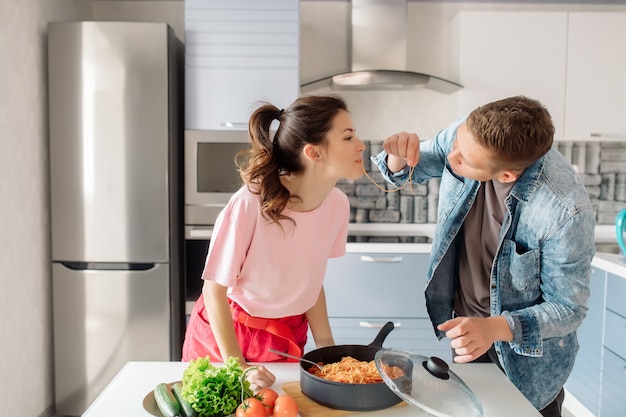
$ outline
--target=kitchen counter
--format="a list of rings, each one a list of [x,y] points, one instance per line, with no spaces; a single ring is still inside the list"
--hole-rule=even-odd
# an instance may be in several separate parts
[[[611,273],[626,279],[626,259],[621,255],[608,253],[598,252],[592,261],[592,266],[597,267]]]
[[[159,382],[173,382],[181,379],[183,371],[189,366],[186,362],[128,362],[113,379],[83,415],[83,417],[110,417],[114,416],[135,417],[151,416],[143,407],[143,399]],[[535,409],[495,365],[486,363],[470,364],[453,364],[450,368],[472,389],[483,405],[485,417],[531,417],[540,415]],[[281,386],[288,382],[299,381],[299,363],[281,363],[265,364],[276,375],[277,380],[273,387],[279,392]],[[352,416],[385,417],[417,417],[426,416],[418,408],[409,405],[382,410],[350,414]]]

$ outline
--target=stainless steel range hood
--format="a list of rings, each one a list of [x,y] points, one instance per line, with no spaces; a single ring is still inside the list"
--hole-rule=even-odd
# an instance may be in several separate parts
[[[430,75],[406,70],[407,54],[407,0],[352,0],[351,13],[351,35],[352,39],[351,52],[351,71],[334,75],[306,83],[301,86],[302,92],[308,92],[328,86],[334,90],[400,90],[428,88],[445,93],[450,93],[462,88],[460,84]]]

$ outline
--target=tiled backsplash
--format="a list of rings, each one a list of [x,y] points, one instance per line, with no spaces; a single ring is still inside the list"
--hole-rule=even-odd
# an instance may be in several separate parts
[[[607,225],[614,224],[616,216],[620,209],[626,207],[626,142],[560,142],[556,145],[560,152],[577,168],[580,177],[587,189],[596,213],[597,225]]]
[[[336,185],[348,195],[351,205],[351,223],[436,223],[439,185],[439,179],[434,179],[425,184],[406,186],[396,192],[390,192],[394,187],[386,183],[379,171],[369,159],[369,155],[374,155],[382,151],[382,144],[378,142],[369,142],[363,158],[368,174],[356,181],[342,181]],[[626,207],[626,142],[556,142],[555,147],[577,168],[581,180],[586,186],[595,210],[598,225],[612,225],[619,210]],[[415,242],[415,238],[408,237],[358,236],[354,241],[400,241]],[[380,187],[389,191],[385,193]],[[373,184],[370,178],[378,184]]]

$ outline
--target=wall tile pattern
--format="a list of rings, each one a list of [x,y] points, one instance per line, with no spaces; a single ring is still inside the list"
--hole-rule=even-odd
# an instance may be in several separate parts
[[[434,179],[425,184],[411,186],[407,185],[398,190],[386,183],[375,165],[369,161],[369,156],[377,154],[382,150],[381,142],[369,142],[363,158],[368,174],[355,181],[340,181],[338,187],[348,195],[351,205],[351,222],[358,223],[436,223],[438,198],[439,180]],[[613,225],[618,211],[626,206],[626,142],[559,142],[554,145],[578,170],[580,179],[586,187],[595,210],[598,225]],[[393,236],[382,237],[378,236],[359,236],[353,238],[354,241],[379,242],[422,242],[423,238],[416,238]]]
[[[587,189],[596,213],[597,225],[610,225],[614,224],[616,216],[620,209],[626,208],[626,142],[616,141],[608,142],[559,142],[557,146],[559,150],[577,169],[580,177]]]

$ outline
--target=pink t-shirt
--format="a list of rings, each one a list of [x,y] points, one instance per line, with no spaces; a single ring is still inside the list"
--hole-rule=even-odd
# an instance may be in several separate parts
[[[202,277],[228,287],[228,295],[250,315],[259,317],[276,318],[302,314],[315,304],[322,286],[328,259],[345,254],[349,216],[349,202],[347,196],[336,188],[331,191],[319,208],[305,213],[284,210],[284,214],[295,220],[296,225],[289,221],[282,221],[283,229],[277,224],[268,222],[261,214],[259,196],[252,193],[244,186],[235,193],[216,221]]]

